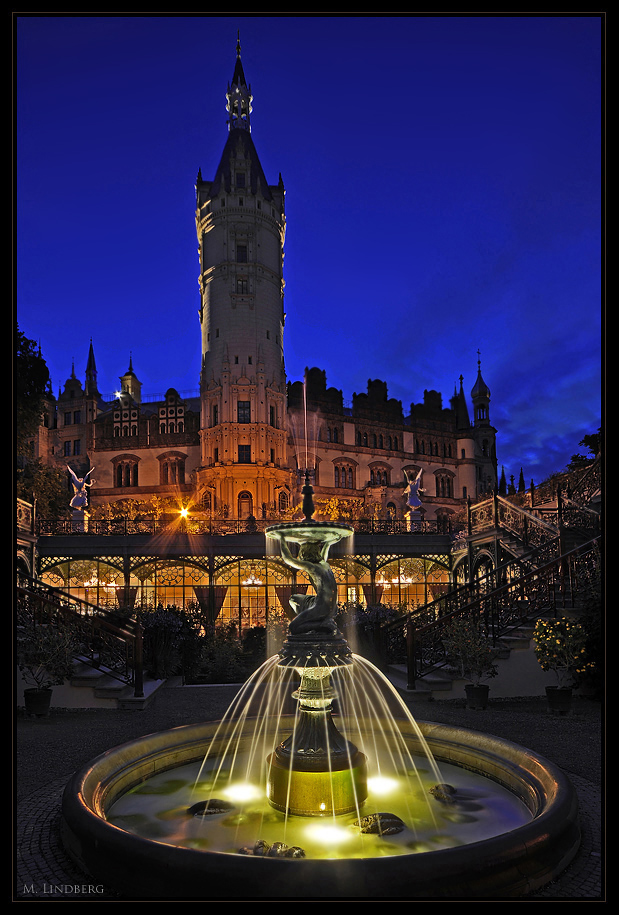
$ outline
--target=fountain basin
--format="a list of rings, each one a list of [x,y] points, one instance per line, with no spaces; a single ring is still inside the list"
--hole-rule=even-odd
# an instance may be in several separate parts
[[[217,731],[217,722],[181,727],[142,738],[106,752],[76,773],[66,787],[62,802],[61,832],[67,853],[84,872],[128,898],[192,899],[325,898],[515,898],[534,892],[559,875],[576,855],[580,840],[577,798],[571,783],[559,768],[523,747],[483,733],[426,722],[417,722],[437,762],[446,762],[478,774],[508,789],[526,805],[532,819],[517,828],[483,841],[427,852],[373,858],[301,859],[260,858],[175,846],[127,832],[105,820],[111,805],[133,787],[155,775],[203,758]],[[412,729],[405,736],[417,740]]]

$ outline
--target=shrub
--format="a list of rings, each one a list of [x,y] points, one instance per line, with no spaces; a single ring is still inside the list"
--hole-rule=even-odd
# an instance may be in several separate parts
[[[498,673],[498,669],[495,663],[497,652],[482,631],[478,620],[470,618],[463,618],[454,621],[448,626],[443,637],[443,643],[446,659],[462,677],[477,685],[482,681],[495,677]]]
[[[592,663],[586,659],[587,652],[585,647],[586,637],[584,630],[580,623],[566,618],[548,621],[538,620],[534,631],[535,649],[535,655],[543,671],[553,671],[557,678],[557,682],[560,687],[567,687],[573,685],[576,675],[584,675],[588,665]]]

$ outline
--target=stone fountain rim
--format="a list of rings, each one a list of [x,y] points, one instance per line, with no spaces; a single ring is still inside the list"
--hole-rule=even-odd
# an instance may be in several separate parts
[[[365,859],[269,859],[176,847],[131,834],[104,820],[104,813],[115,799],[148,776],[203,758],[206,746],[216,732],[218,722],[187,725],[148,735],[107,751],[74,773],[63,793],[61,827],[65,848],[77,865],[98,880],[117,887],[130,898],[325,898],[395,896],[402,898],[509,898],[531,893],[558,876],[576,854],[580,840],[576,794],[567,776],[553,763],[517,744],[474,730],[420,721],[416,722],[437,759],[473,770],[507,787],[520,796],[532,814],[531,821],[510,832],[475,843],[424,853],[372,859],[371,868]],[[244,886],[244,896],[231,896],[231,887]]]

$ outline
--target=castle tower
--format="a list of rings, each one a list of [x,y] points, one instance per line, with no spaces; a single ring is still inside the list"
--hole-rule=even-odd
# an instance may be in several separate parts
[[[490,398],[490,391],[481,374],[481,363],[478,350],[478,371],[476,381],[471,393],[474,412],[474,431],[477,471],[477,496],[486,496],[493,492],[498,486],[496,450],[496,429],[491,425],[489,412]]]
[[[238,41],[234,74],[227,91],[228,137],[213,181],[203,180],[200,169],[196,184],[196,223],[200,270],[200,317],[202,341],[201,390],[201,466],[197,473],[198,496],[206,508],[232,518],[259,517],[287,506],[290,496],[290,473],[287,467],[286,384],[283,349],[284,317],[283,249],[285,234],[284,186],[280,175],[278,185],[268,185],[252,139],[250,122],[252,95],[244,75]]]

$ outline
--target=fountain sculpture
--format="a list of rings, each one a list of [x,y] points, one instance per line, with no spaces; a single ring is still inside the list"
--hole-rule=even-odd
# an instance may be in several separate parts
[[[255,898],[501,898],[525,896],[550,881],[567,866],[579,847],[577,805],[573,787],[558,768],[523,748],[480,733],[416,721],[409,715],[398,722],[397,731],[375,727],[383,713],[358,712],[354,699],[335,724],[334,703],[356,666],[367,667],[352,651],[336,624],[337,588],[328,559],[330,547],[353,534],[351,527],[315,521],[312,489],[307,473],[303,493],[304,521],[268,527],[266,537],[279,544],[284,563],[308,576],[316,593],[291,597],[290,604],[295,613],[279,654],[265,663],[255,683],[265,684],[267,673],[294,674],[299,678],[294,716],[274,712],[271,699],[261,706],[256,719],[249,719],[243,695],[256,689],[245,685],[224,728],[223,722],[183,727],[142,738],[104,754],[74,775],[63,795],[62,830],[66,850],[85,872],[129,898],[214,899]],[[414,767],[415,752],[427,760],[432,788],[421,788],[423,778],[414,770],[415,787],[401,780],[396,791],[397,810],[381,810],[370,797],[370,768],[381,767],[383,754],[391,755],[395,769]],[[345,836],[357,835],[354,851],[337,854],[320,846],[274,841],[274,829],[301,836],[300,823],[342,823]],[[258,786],[267,807],[241,807],[221,796],[239,759],[258,757]],[[143,793],[154,796],[177,789],[189,766],[192,802],[167,799],[143,834],[131,822],[146,819],[141,803]],[[463,835],[447,833],[435,824],[448,821],[455,830],[459,820],[466,825]],[[222,833],[251,839],[244,845],[214,838]],[[353,731],[368,743],[362,748],[345,735]],[[409,799],[420,792],[425,796],[413,810]],[[377,734],[387,735],[387,749],[378,748]],[[483,818],[491,823],[484,833],[475,832]],[[360,698],[375,687],[364,680]],[[451,783],[442,780],[442,771],[448,771]],[[208,831],[217,820],[220,833]],[[195,793],[209,789],[206,798]]]

